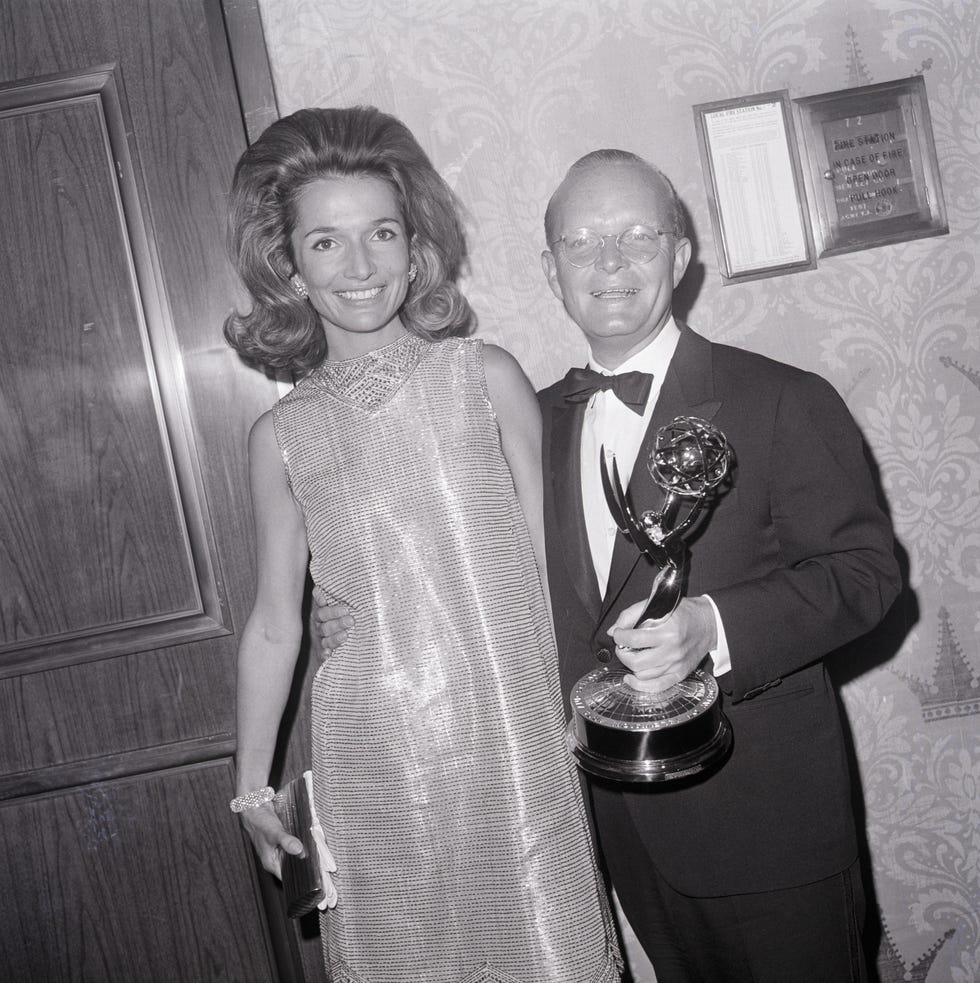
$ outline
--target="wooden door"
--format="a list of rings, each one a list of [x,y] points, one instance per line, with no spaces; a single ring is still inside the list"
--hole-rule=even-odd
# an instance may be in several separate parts
[[[300,958],[227,804],[233,788],[235,650],[252,595],[252,532],[245,472],[246,430],[276,396],[275,384],[241,365],[222,340],[221,321],[241,296],[224,251],[225,194],[246,138],[221,0],[0,0],[0,615],[0,980],[144,981],[267,980],[298,978]],[[230,36],[256,10],[242,1]]]

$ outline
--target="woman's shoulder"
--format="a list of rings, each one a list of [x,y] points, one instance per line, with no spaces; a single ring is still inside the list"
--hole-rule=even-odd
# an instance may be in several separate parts
[[[265,439],[274,433],[274,424],[275,406],[261,414],[253,423],[250,430],[250,440]]]
[[[515,358],[503,348],[496,344],[472,337],[451,337],[431,342],[431,352],[447,363],[462,363],[471,371],[479,372],[489,380],[493,378],[503,381],[523,377],[523,372]]]
[[[474,381],[478,380],[484,394],[491,397],[494,403],[511,393],[518,392],[529,384],[517,360],[505,349],[494,343],[471,337],[452,337],[431,342],[430,354],[433,358],[433,364],[441,363],[453,376],[459,373]]]
[[[483,345],[483,355],[484,373],[488,392],[495,409],[499,409],[502,405],[521,405],[523,401],[529,398],[534,404],[536,413],[537,406],[532,385],[515,357],[505,349],[495,344],[487,343]]]
[[[278,458],[279,453],[275,425],[275,406],[258,417],[252,425],[249,433],[248,446],[250,461],[254,464],[259,461]]]
[[[440,352],[448,356],[457,355],[464,357],[477,358],[482,359],[484,363],[497,365],[508,364],[518,365],[513,356],[499,345],[471,336],[455,336],[436,340],[430,343],[433,350]]]
[[[323,386],[322,382],[318,382],[318,367],[295,379],[293,383],[279,398],[273,406],[271,411],[275,418],[279,418],[292,409],[297,409],[305,403],[311,400],[315,400],[321,394]]]
[[[487,342],[482,344],[482,353],[485,369],[488,375],[492,373],[504,379],[510,378],[523,377],[524,373],[516,359],[512,354],[502,347],[496,344]]]
[[[448,355],[457,353],[477,351],[484,347],[484,342],[480,339],[468,336],[449,336],[429,341],[430,350]]]
[[[441,365],[451,372],[463,371],[470,372],[477,371],[481,373],[485,371],[486,351],[494,346],[486,344],[482,339],[465,336],[452,336],[428,341],[426,359],[434,365]]]

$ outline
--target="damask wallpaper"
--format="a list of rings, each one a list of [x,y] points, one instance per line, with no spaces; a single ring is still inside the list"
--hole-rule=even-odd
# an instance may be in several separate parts
[[[878,970],[882,983],[973,983],[980,978],[980,460],[977,420],[980,409],[980,86],[980,4],[971,0],[457,0],[259,0],[281,113],[309,105],[375,104],[410,125],[468,209],[473,262],[466,289],[480,316],[480,335],[513,351],[537,386],[548,384],[583,359],[584,346],[547,287],[539,267],[544,203],[569,164],[586,151],[608,146],[635,150],[666,170],[689,209],[698,246],[695,267],[687,276],[683,314],[702,334],[820,372],[841,391],[874,452],[907,567],[908,588],[881,632],[837,667],[854,743],[881,934]],[[915,75],[925,78],[950,227],[948,235],[821,259],[815,271],[727,286],[719,278],[691,108],[696,103],[785,88],[793,98]],[[638,963],[637,980],[653,979]]]

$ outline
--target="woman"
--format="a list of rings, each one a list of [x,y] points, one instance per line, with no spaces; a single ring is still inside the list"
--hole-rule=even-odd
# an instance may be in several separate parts
[[[333,981],[457,983],[504,979],[531,983],[617,980],[619,960],[593,859],[578,782],[563,743],[556,657],[544,591],[538,410],[533,391],[513,359],[500,349],[464,337],[475,318],[453,282],[466,251],[454,197],[405,126],[373,108],[301,111],[272,125],[240,159],[232,188],[232,244],[238,268],[253,300],[252,312],[227,319],[225,337],[249,361],[306,374],[302,381],[252,428],[249,445],[258,566],[257,595],[239,647],[237,795],[235,804],[265,868],[279,874],[279,850],[300,853],[299,841],[287,835],[263,793],[301,637],[301,605],[307,561],[315,584],[359,614],[349,641],[320,668],[312,685],[314,800],[336,868],[337,903],[322,922],[326,966]]]

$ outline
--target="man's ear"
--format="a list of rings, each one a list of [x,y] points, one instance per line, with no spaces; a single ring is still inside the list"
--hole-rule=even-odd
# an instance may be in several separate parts
[[[550,250],[544,250],[541,255],[541,263],[543,272],[554,295],[559,301],[563,301],[563,297],[560,285],[558,281],[556,260],[553,254]]]
[[[685,273],[691,258],[692,250],[690,240],[685,237],[676,240],[674,248],[673,263],[673,285],[675,289],[678,286]]]

